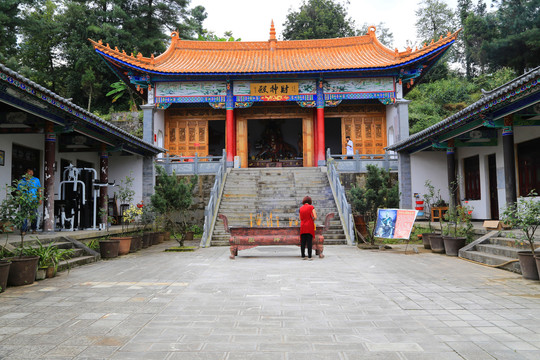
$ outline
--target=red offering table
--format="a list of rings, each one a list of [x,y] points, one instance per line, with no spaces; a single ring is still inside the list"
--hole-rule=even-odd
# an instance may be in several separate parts
[[[230,233],[230,258],[233,259],[238,255],[238,251],[260,246],[295,245],[300,246],[300,226],[290,227],[229,227],[226,215],[218,215],[223,220],[226,232]],[[324,258],[323,251],[324,239],[323,234],[324,230],[328,228],[330,220],[334,217],[333,213],[326,215],[325,226],[317,226],[315,233],[315,238],[313,241],[313,249],[320,258]]]

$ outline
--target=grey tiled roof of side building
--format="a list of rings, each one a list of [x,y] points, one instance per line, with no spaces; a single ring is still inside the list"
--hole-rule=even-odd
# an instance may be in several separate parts
[[[44,87],[25,77],[13,70],[0,63],[0,71],[2,71],[21,82],[30,86],[44,93],[58,101],[65,104],[79,112],[99,122],[113,130],[118,132],[127,137],[134,143],[140,147],[144,148],[146,147],[150,148],[152,152],[157,153],[165,152],[166,150],[148,143],[137,137],[114,125],[92,113],[71,102],[70,100],[64,98]]]
[[[427,138],[436,134],[448,124],[456,120],[470,112],[488,103],[494,99],[512,91],[513,90],[534,79],[540,77],[540,66],[493,90],[488,92],[483,92],[483,97],[479,100],[451,116],[430,127],[427,128],[401,141],[391,145],[386,148],[388,150],[400,150],[405,148],[421,139]]]

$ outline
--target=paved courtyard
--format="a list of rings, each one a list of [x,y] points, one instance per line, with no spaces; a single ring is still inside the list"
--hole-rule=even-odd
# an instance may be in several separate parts
[[[494,359],[540,359],[540,283],[521,279],[519,275],[436,254],[389,251],[368,251],[346,246],[327,246],[325,260],[301,261],[296,247],[261,247],[240,252],[236,260],[229,260],[228,248],[200,249],[193,253],[162,253],[171,242],[119,258],[81,267],[26,287],[10,288],[0,296],[0,358],[11,359],[251,359]]]

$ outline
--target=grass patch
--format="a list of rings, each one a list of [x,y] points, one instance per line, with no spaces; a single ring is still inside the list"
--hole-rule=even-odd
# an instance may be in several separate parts
[[[179,246],[176,246],[172,247],[165,249],[165,252],[192,252],[194,251],[199,248],[196,246],[182,246],[184,247]]]

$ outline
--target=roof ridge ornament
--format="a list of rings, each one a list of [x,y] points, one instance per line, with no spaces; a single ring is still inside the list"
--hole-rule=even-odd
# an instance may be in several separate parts
[[[271,51],[275,50],[277,41],[275,28],[274,25],[273,19],[271,20],[270,35],[269,42]]]
[[[269,41],[277,41],[276,37],[276,33],[273,20],[272,18],[271,23],[270,32],[270,36]]]

